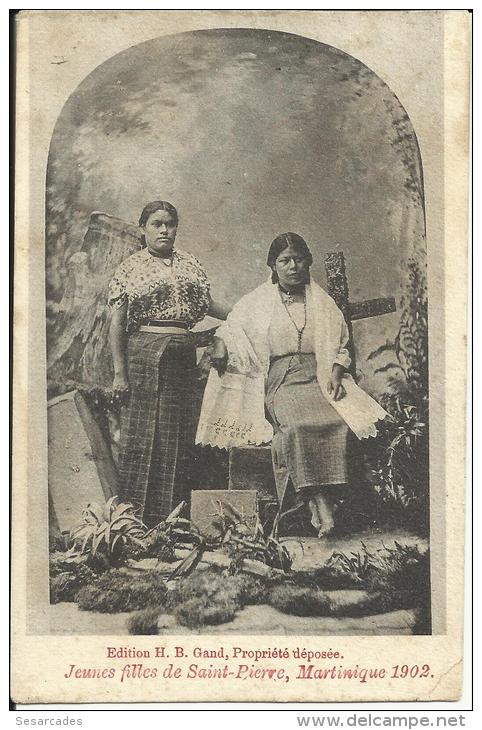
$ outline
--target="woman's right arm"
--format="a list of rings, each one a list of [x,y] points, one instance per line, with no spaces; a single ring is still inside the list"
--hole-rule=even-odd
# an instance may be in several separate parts
[[[110,342],[114,368],[113,390],[118,393],[126,392],[129,387],[126,362],[126,331],[127,309],[127,302],[114,310],[111,321],[110,330]]]

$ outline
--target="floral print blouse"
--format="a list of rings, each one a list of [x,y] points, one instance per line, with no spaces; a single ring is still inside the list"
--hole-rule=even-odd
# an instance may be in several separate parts
[[[210,285],[206,274],[201,264],[192,254],[178,249],[174,250],[171,266],[166,266],[162,259],[151,254],[147,248],[143,248],[126,259],[117,269],[109,285],[108,302],[111,309],[116,309],[127,303],[127,331],[132,332],[138,328],[143,320],[150,319],[168,320],[173,319],[184,321],[191,327],[206,316],[210,301]]]

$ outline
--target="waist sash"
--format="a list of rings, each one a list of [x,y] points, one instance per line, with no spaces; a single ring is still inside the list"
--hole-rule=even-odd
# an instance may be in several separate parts
[[[189,329],[187,323],[179,320],[145,320],[141,323],[140,330],[142,332],[150,332],[154,334],[188,334]]]

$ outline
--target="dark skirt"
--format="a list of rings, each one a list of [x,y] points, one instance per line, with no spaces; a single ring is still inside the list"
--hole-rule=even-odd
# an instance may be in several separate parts
[[[194,443],[197,418],[196,403],[194,396],[196,381],[196,352],[194,342],[190,335],[168,335],[139,332],[130,336],[127,351],[127,359],[130,390],[129,401],[121,415],[121,438],[119,452],[120,497],[122,501],[132,503],[139,508],[145,525],[152,526],[164,519],[181,500],[189,497],[190,460]]]
[[[270,365],[266,393],[266,407],[274,429],[272,444],[273,467],[279,499],[281,504],[289,478],[297,492],[303,488],[346,483],[348,478],[347,443],[349,436],[349,428],[321,392],[316,376],[316,361],[314,355],[301,353],[274,359]]]

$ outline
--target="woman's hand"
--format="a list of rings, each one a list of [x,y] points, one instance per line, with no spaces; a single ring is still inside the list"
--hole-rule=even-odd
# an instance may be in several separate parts
[[[125,373],[116,373],[114,376],[112,389],[113,389],[115,399],[116,398],[121,399],[126,396],[129,390],[129,384],[128,379]]]
[[[210,354],[207,348],[201,358],[197,366],[198,372],[198,380],[202,381],[206,380],[209,374],[211,367],[211,358]]]
[[[331,378],[327,384],[327,389],[330,396],[336,401],[338,401],[345,397],[346,393],[344,386],[342,384],[342,379],[346,369],[336,363],[333,367]]]
[[[200,371],[200,379],[204,379],[208,374],[211,367],[214,367],[220,376],[223,375],[226,369],[228,360],[228,354],[226,346],[223,340],[218,337],[214,337],[213,344],[206,349],[199,363],[198,367]]]
[[[224,341],[219,337],[215,336],[212,344],[210,348],[210,352],[211,364],[217,371],[220,376],[225,373],[228,361],[228,352]]]

